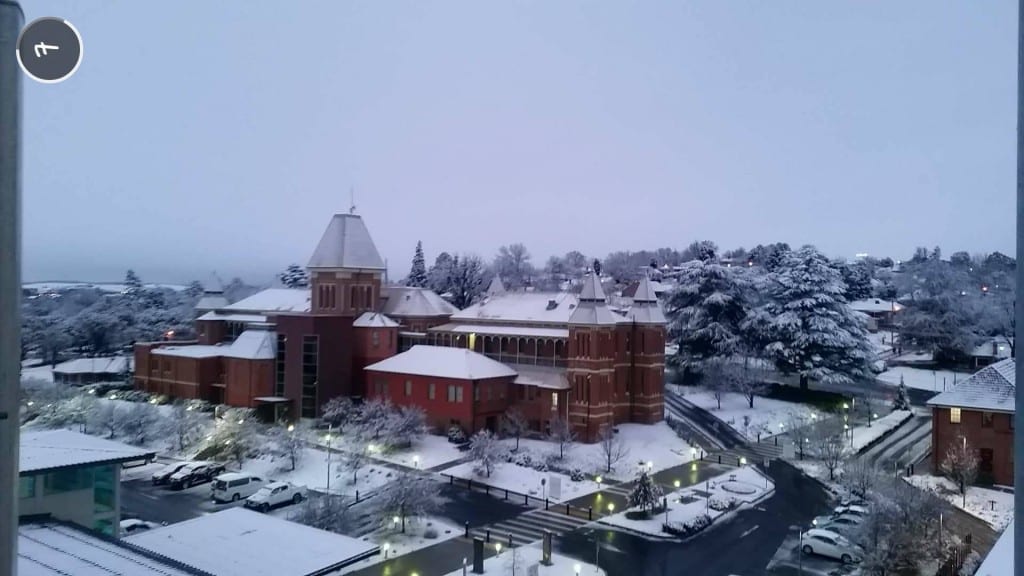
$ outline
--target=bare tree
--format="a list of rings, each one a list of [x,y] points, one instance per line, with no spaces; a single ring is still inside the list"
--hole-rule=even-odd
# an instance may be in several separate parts
[[[704,362],[702,368],[702,383],[711,392],[717,403],[717,409],[722,410],[722,400],[725,395],[736,390],[739,384],[740,376],[738,367],[727,358],[715,358]]]
[[[501,458],[502,446],[496,437],[488,430],[481,430],[471,438],[469,452],[470,459],[476,463],[475,470],[477,474],[484,474],[489,478],[496,467],[500,464]]]
[[[617,435],[611,426],[606,425],[601,428],[598,436],[602,454],[606,465],[606,473],[610,473],[615,465],[627,457],[629,453],[629,449],[621,437]]]
[[[275,456],[286,458],[290,466],[289,470],[294,471],[304,455],[305,440],[301,431],[295,427],[295,425],[282,423],[274,427],[271,434],[273,445],[272,451]]]
[[[200,412],[192,407],[179,402],[173,406],[166,421],[166,433],[174,439],[179,452],[183,452],[193,444],[201,435],[203,431],[203,422],[204,418]]]
[[[289,519],[300,524],[332,532],[345,534],[349,533],[353,525],[353,521],[349,512],[349,506],[344,497],[336,495],[312,493],[305,500],[293,509]]]
[[[401,532],[405,533],[407,519],[416,519],[436,513],[444,503],[444,499],[441,495],[441,484],[431,479],[406,472],[401,474],[397,479],[386,484],[376,496],[370,502],[386,527],[393,524],[393,518],[399,518],[401,523]]]
[[[765,391],[766,387],[761,379],[763,370],[759,366],[760,359],[754,358],[754,366],[752,366],[751,353],[744,353],[742,374],[739,375],[734,385],[736,391],[744,396],[750,409],[754,408],[755,397],[762,395]]]
[[[117,409],[121,423],[121,431],[127,437],[129,442],[136,444],[145,444],[147,440],[159,435],[162,419],[155,405],[147,403],[120,404]]]
[[[518,452],[521,436],[529,430],[528,421],[518,408],[512,407],[502,416],[501,427],[504,434],[510,437],[514,437],[516,441],[515,448]]]
[[[357,477],[358,471],[366,465],[369,457],[366,445],[362,444],[347,451],[344,455],[341,466],[347,471],[352,473],[351,485],[357,484]]]
[[[325,421],[337,428],[339,433],[343,433],[345,426],[358,417],[359,413],[359,409],[348,396],[339,396],[329,400],[322,408],[322,416]]]
[[[120,418],[122,414],[118,410],[118,406],[116,402],[112,401],[101,401],[96,403],[95,408],[89,416],[89,423],[93,430],[100,431],[107,435],[106,437],[112,439],[121,428],[121,422]]]
[[[559,459],[564,459],[565,452],[570,449],[576,438],[575,433],[569,421],[559,416],[557,416],[550,421],[549,440],[556,443],[559,449]]]
[[[975,482],[978,472],[979,458],[978,451],[968,441],[966,436],[961,435],[951,443],[947,449],[940,467],[941,471],[957,484],[963,497],[963,504],[966,508],[966,498],[967,488]]]
[[[805,413],[796,411],[790,411],[787,416],[786,429],[795,445],[799,459],[803,460],[810,440],[809,435],[811,420]]]
[[[939,534],[938,525],[941,514],[948,511],[948,504],[929,492],[917,489],[905,482],[877,482],[867,493],[869,512],[853,539],[865,549],[863,562],[860,567],[864,573],[879,576],[916,573],[922,563],[930,561],[943,561],[946,548],[946,534]]]
[[[816,457],[825,465],[829,472],[830,480],[835,480],[835,471],[839,466],[846,454],[846,443],[844,437],[844,429],[837,419],[822,419],[807,427],[808,432],[807,437]]]
[[[854,459],[849,461],[844,465],[840,479],[841,485],[852,494],[860,498],[866,498],[877,483],[881,474],[876,467],[863,460],[858,459]]]

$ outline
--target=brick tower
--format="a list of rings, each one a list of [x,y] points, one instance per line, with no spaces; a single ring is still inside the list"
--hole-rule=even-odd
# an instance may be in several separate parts
[[[569,321],[569,344],[567,378],[570,385],[569,420],[579,438],[586,443],[595,441],[602,426],[614,424],[616,340],[618,322],[622,319],[609,309],[599,280],[593,273],[585,278],[578,306],[571,315]]]
[[[640,280],[630,309],[625,318],[620,320],[617,328],[618,352],[615,364],[616,382],[616,402],[614,412],[616,422],[654,423],[663,420],[664,353],[667,321],[656,297],[651,281],[645,276]]]

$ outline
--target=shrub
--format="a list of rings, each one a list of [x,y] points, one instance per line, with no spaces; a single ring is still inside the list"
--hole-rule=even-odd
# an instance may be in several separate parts
[[[712,522],[710,516],[702,514],[690,520],[683,522],[668,522],[663,524],[662,531],[675,536],[686,537],[691,536],[700,532],[710,526]]]
[[[534,462],[532,468],[537,471],[542,472],[547,472],[549,469],[547,462]]]
[[[738,506],[739,503],[737,499],[732,497],[724,498],[712,497],[707,506],[716,511],[722,512],[730,510]]]
[[[438,538],[438,533],[437,528],[429,527],[425,529],[423,536],[427,539],[434,539]]]
[[[576,469],[571,470],[569,474],[571,480],[575,482],[582,482],[585,478],[585,474],[578,468],[574,468]]]

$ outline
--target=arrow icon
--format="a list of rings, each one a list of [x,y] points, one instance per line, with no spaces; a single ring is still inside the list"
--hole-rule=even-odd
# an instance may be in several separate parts
[[[59,50],[59,46],[53,45],[48,45],[42,42],[34,46],[34,51],[37,58],[48,55],[48,50]]]

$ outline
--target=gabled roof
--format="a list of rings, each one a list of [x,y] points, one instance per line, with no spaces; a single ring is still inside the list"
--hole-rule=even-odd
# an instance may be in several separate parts
[[[486,295],[491,296],[506,293],[506,289],[499,275],[496,274],[493,278],[485,292]]]
[[[962,381],[953,388],[935,396],[926,402],[929,406],[950,407],[997,412],[1011,413],[1015,412],[1015,359],[1007,359],[986,367]]]
[[[974,348],[970,356],[974,357],[978,357],[999,359],[1003,359],[1011,357],[1011,347],[1009,341],[1004,337],[999,336],[988,340]]]
[[[890,301],[876,298],[870,298],[849,302],[848,306],[855,311],[880,313],[881,312],[900,312],[904,307],[900,304],[894,301]]]
[[[399,324],[387,316],[383,314],[375,312],[365,312],[353,322],[353,327],[366,328],[385,328],[398,327]]]
[[[667,324],[667,320],[659,302],[652,303],[644,302],[636,303],[627,310],[625,316],[618,321],[625,323],[651,324],[662,325]]]
[[[206,312],[220,309],[229,305],[229,302],[223,294],[215,293],[204,293],[204,295],[200,297],[195,307],[196,310]]]
[[[579,299],[579,304],[573,312],[568,321],[569,325],[615,325],[623,318],[608,308],[605,295],[600,282],[594,274],[590,274],[585,279]]]
[[[606,303],[606,298],[603,289],[599,280],[592,272],[585,277],[579,298],[581,302],[595,302]]]
[[[450,316],[459,310],[430,289],[425,288],[402,286],[388,286],[382,288],[381,296],[384,301],[381,312],[389,316],[402,317]]]
[[[642,302],[653,303],[657,303],[657,298],[655,290],[649,277],[646,275],[640,279],[632,296],[634,303]]]
[[[276,332],[263,329],[247,329],[238,336],[230,346],[222,347],[222,355],[226,357],[257,360],[262,359],[276,359],[277,345],[277,336]]]
[[[567,325],[570,317],[578,304],[578,296],[567,292],[508,292],[508,293],[491,296],[460,311],[455,312],[451,317],[452,321],[469,322],[480,322],[489,324],[506,323],[546,324]]]
[[[246,312],[261,314],[276,312],[310,312],[310,289],[270,288],[261,291],[249,297],[224,307],[223,311]]]
[[[131,358],[126,356],[118,356],[116,357],[107,357],[81,358],[64,362],[59,364],[54,367],[53,372],[59,373],[72,374],[84,373],[89,374],[97,374],[101,373],[110,374],[120,374],[131,368]]]
[[[516,376],[517,372],[508,366],[469,349],[422,345],[416,345],[407,351],[366,367],[368,371],[468,380]]]
[[[219,276],[214,271],[203,286],[205,294],[223,294],[224,290],[223,284]]]
[[[136,448],[122,443],[63,429],[38,431],[21,431],[19,443],[19,470],[21,474],[41,472],[60,468],[75,467],[95,464],[155,459],[155,452]]]
[[[354,214],[334,214],[306,267],[313,269],[366,269],[383,270],[385,265],[361,217]]]

